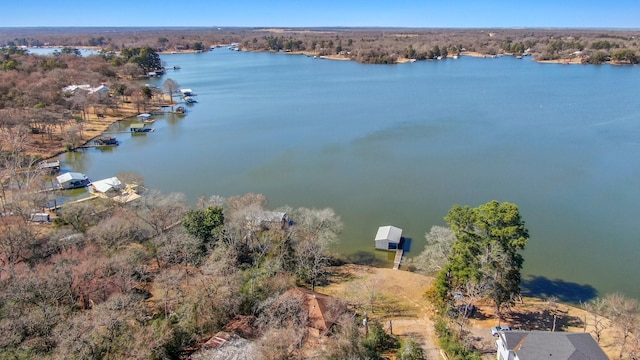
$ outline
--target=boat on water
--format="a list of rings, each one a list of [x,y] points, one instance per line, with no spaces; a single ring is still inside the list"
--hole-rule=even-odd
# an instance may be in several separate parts
[[[184,88],[186,89],[180,89],[181,95],[185,97],[188,96],[193,96],[195,95],[192,90],[193,89]]]
[[[93,141],[98,145],[103,146],[114,145],[118,145],[118,141],[117,141],[116,137],[110,136],[104,136],[97,138]]]
[[[154,123],[155,121],[151,114],[147,113],[145,113],[137,115],[137,118],[144,123]]]
[[[154,129],[148,127],[147,128],[145,123],[133,123],[135,124],[131,124],[129,127],[130,132],[135,133],[143,133],[150,132]]]
[[[196,103],[198,101],[193,98],[194,97],[189,96],[185,96],[184,99],[185,103],[192,104],[192,103]]]

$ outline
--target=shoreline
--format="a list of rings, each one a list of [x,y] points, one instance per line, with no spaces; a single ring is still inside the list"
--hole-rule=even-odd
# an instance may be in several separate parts
[[[337,54],[327,55],[317,55],[313,52],[309,51],[279,51],[286,54],[310,56],[322,59],[341,61],[356,61],[347,56]],[[230,46],[232,44],[217,44],[211,46],[207,49],[200,50],[186,49],[158,51],[158,55],[166,55],[189,54],[203,53]],[[533,60],[536,62],[544,64],[561,64],[568,65],[583,64],[580,56],[568,58],[549,60]],[[517,56],[512,53],[488,54],[472,51],[461,51],[458,56],[465,56],[481,58],[492,58],[504,56]],[[77,49],[95,51],[100,51],[104,49],[99,46],[82,46]],[[396,60],[396,64],[411,63],[416,60],[402,57]],[[240,49],[240,51],[255,52],[279,52],[268,50],[246,50]],[[41,46],[38,48],[56,48],[65,46]],[[448,55],[442,59],[448,59],[453,58],[453,55]],[[608,62],[609,65],[625,65],[611,62]]]
[[[104,135],[105,131],[114,124],[132,117],[135,117],[138,113],[136,109],[127,102],[118,107],[118,113],[111,115],[107,115],[104,117],[98,117],[94,110],[93,114],[87,114],[87,118],[83,123],[83,129],[79,137],[78,143],[71,149],[67,148],[61,131],[59,130],[53,133],[51,140],[42,140],[38,138],[39,134],[30,134],[30,139],[29,143],[26,147],[28,153],[35,156],[39,156],[44,161],[81,148],[97,138]],[[151,105],[147,108],[147,112],[157,111],[168,105],[159,102]],[[66,125],[65,130],[69,127]]]

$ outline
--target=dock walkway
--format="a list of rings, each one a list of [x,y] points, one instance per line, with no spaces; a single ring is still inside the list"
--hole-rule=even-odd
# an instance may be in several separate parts
[[[396,248],[396,252],[394,260],[394,264],[393,268],[394,270],[398,270],[400,267],[403,260],[404,252],[404,248],[399,246],[397,250]]]

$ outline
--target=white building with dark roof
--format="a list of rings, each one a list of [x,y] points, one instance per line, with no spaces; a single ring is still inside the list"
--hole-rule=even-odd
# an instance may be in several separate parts
[[[62,189],[70,189],[81,188],[87,186],[90,182],[90,181],[85,174],[74,172],[68,172],[55,177],[58,183]]]
[[[538,360],[543,359],[566,360],[608,360],[607,356],[589,333],[554,332],[540,331],[505,331],[499,333],[499,337],[496,342],[497,348],[497,360]]]

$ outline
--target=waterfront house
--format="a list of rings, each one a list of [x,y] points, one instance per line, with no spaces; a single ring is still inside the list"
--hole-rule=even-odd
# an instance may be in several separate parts
[[[91,86],[88,84],[84,84],[80,85],[70,85],[63,88],[62,91],[64,93],[70,95],[74,94],[77,90],[82,90],[87,91],[87,92],[91,90]]]
[[[246,219],[249,221],[249,225],[255,228],[272,229],[284,229],[288,227],[290,221],[288,216],[286,212],[266,211],[259,211],[255,212],[252,212],[246,215]]]
[[[84,187],[88,185],[90,181],[85,174],[80,173],[76,172],[68,172],[55,177],[58,183],[62,189],[71,189],[80,188]]]
[[[578,359],[591,360],[607,360],[608,358],[604,352],[589,333],[550,332],[544,331],[503,331],[498,333],[499,336],[496,342],[498,360],[534,360],[543,359],[566,360]]]
[[[109,89],[108,87],[104,85],[100,85],[99,87],[93,88],[89,90],[89,94],[95,94],[98,98],[99,99],[104,99],[108,97],[109,95]]]
[[[401,239],[403,230],[399,228],[392,226],[383,226],[378,229],[375,239],[375,249],[384,250],[396,250]]]

